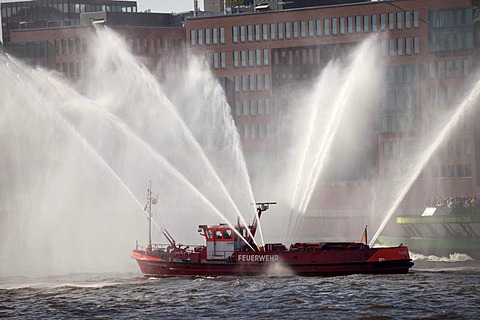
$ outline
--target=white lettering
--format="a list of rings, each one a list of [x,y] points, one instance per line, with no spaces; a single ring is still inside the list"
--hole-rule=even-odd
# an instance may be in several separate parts
[[[252,254],[253,255],[245,254],[241,254],[237,256],[237,261],[242,262],[276,262],[280,261],[280,259],[278,255],[272,255]]]

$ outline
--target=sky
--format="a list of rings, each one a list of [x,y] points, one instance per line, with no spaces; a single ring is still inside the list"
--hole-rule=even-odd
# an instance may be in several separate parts
[[[181,12],[193,10],[193,6],[194,0],[137,0],[137,5],[139,13],[140,12],[150,8],[152,12],[160,12],[164,13],[171,12]],[[14,0],[0,0],[0,2],[19,2]],[[199,4],[202,9],[203,7],[203,0],[198,0]]]

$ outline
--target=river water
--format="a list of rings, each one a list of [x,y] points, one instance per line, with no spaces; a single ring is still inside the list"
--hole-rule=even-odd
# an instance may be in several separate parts
[[[20,277],[0,277],[0,317],[35,319],[109,318],[120,319],[128,318],[193,319],[229,318],[242,319],[352,319],[478,319],[480,312],[480,263],[474,260],[460,261],[430,261],[425,257],[415,261],[417,265],[406,275],[356,275],[326,278],[320,277],[302,277],[285,275],[248,277],[176,278],[148,279],[141,276],[140,272],[103,274],[76,274],[36,278]]]

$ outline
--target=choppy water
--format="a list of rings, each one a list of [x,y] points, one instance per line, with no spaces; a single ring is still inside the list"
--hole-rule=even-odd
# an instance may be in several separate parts
[[[416,260],[416,265],[408,275],[356,275],[330,278],[286,276],[266,277],[169,278],[161,279],[148,279],[141,277],[139,273],[113,274],[80,274],[39,278],[0,278],[0,317],[10,317],[31,319],[50,318],[62,319],[81,318],[143,318],[183,319],[201,318],[292,319],[478,319],[480,312],[480,265],[479,261],[447,262],[429,261],[425,259]]]

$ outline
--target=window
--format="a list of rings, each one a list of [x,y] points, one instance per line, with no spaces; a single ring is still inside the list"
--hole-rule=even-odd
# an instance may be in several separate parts
[[[264,74],[264,88],[265,90],[269,90],[269,74]]]
[[[257,99],[258,115],[262,115],[264,114],[263,105],[263,99]]]
[[[256,24],[258,25],[255,25],[255,41],[260,41],[261,39],[260,25]]]
[[[278,35],[278,39],[281,39],[279,40],[283,39],[283,23],[281,22],[277,24]]]
[[[348,17],[347,20],[347,27],[348,33],[353,33],[353,17]]]
[[[294,38],[298,38],[299,37],[298,22],[293,22],[293,36]]]
[[[406,38],[405,41],[405,54],[407,55],[411,55],[411,38]]]
[[[266,24],[262,24],[262,32],[263,38],[261,38],[265,41],[268,40],[268,25]]]
[[[262,76],[261,74],[257,74],[256,77],[257,91],[261,91],[262,89]]]
[[[394,56],[395,52],[394,39],[390,39],[388,40],[389,44],[389,56]]]
[[[419,12],[415,10],[414,12],[413,10],[413,26],[414,28],[418,28],[419,26]]]
[[[394,30],[394,13],[388,13],[388,18],[389,30]]]
[[[410,11],[406,11],[405,14],[405,29],[410,29],[411,27],[411,13]]]
[[[313,20],[309,20],[308,23],[308,35],[309,37],[313,37],[314,35],[314,22]]]
[[[248,100],[243,100],[242,103],[243,110],[243,114],[244,116],[248,116],[249,115],[249,111]]]
[[[255,80],[254,75],[249,75],[249,89],[251,92],[255,91]]]
[[[241,115],[241,105],[239,100],[236,100],[235,103],[235,115],[238,117],[242,116]]]
[[[263,49],[263,60],[264,58],[263,64],[266,66],[270,65],[269,64],[269,54],[268,49]]]
[[[321,19],[317,19],[316,22],[316,34],[317,36],[321,36],[322,34],[322,23]]]
[[[75,41],[74,38],[69,38],[69,54],[73,54],[75,53],[74,46]]]
[[[361,18],[363,17],[359,16],[356,16],[355,19],[356,29],[356,33],[360,33],[362,32],[361,25]]]
[[[212,43],[214,44],[218,44],[218,30],[217,28],[213,28],[212,31]]]
[[[251,140],[256,140],[258,128],[257,130],[257,124],[251,124]]]
[[[254,41],[253,40],[253,27],[252,25],[248,25],[247,28],[247,40],[250,42]]]
[[[61,40],[59,39],[55,39],[55,51],[56,55],[60,55],[61,53]]]
[[[377,30],[377,15],[372,15],[371,18],[371,23],[372,29],[371,27],[372,32],[376,32]]]
[[[442,61],[438,61],[437,66],[437,77],[439,78],[443,78],[444,76],[444,67],[445,69],[444,62]]]
[[[330,19],[326,18],[328,19],[324,19],[324,35],[326,36],[330,35]]]
[[[219,56],[218,52],[214,52],[213,55],[213,67],[214,69],[218,69],[219,67]]]
[[[238,68],[239,66],[239,53],[238,51],[234,51],[233,54],[233,63],[235,68]]]
[[[363,32],[369,32],[369,17],[368,15],[364,15],[363,18]]]
[[[247,76],[241,76],[242,82],[242,92],[247,92],[247,83],[248,79]]]
[[[254,66],[254,51],[252,50],[248,50],[248,54],[249,66],[252,67]]]
[[[265,105],[264,103],[265,111],[265,115],[270,115],[271,113],[270,109],[269,98],[265,98]]]
[[[340,30],[340,34],[343,34],[341,35],[345,34],[345,17],[341,17],[339,20],[340,27],[339,25]]]
[[[306,23],[306,21],[301,21],[300,24],[301,37],[304,38],[307,36]]]
[[[220,55],[220,60],[221,68],[224,69],[226,68],[226,52],[221,52]]]
[[[290,39],[291,37],[291,22],[286,22],[285,25],[285,37],[286,39]]]
[[[246,41],[245,26],[240,26],[240,40],[241,42],[245,42]]]
[[[254,116],[255,114],[256,116],[256,101],[255,99],[251,99],[250,102],[250,115]]]
[[[256,58],[256,66],[261,66],[262,62],[261,55],[261,49],[256,49],[255,53],[256,57],[255,60]]]
[[[195,34],[196,34],[195,30],[190,30],[190,44],[191,46],[195,46],[196,42],[196,41],[195,38],[196,40]]]
[[[241,65],[242,67],[246,67],[246,55],[247,55],[246,51],[241,51]]]
[[[332,35],[336,35],[338,34],[337,27],[337,18],[332,18]]]
[[[222,27],[220,29],[220,42],[221,44],[225,44],[225,29],[226,28]]]
[[[237,26],[233,26],[232,29],[232,39],[233,43],[238,43],[238,28]]]
[[[210,45],[211,43],[211,29],[205,29],[205,43],[206,45]]]
[[[403,12],[397,12],[396,16],[397,24],[397,29],[403,29],[403,22],[402,20],[403,16]]]
[[[380,29],[381,31],[385,31],[386,29],[386,16],[385,14],[381,14],[380,17]]]
[[[203,45],[203,29],[198,29],[198,45]]]
[[[419,43],[419,37],[415,37],[413,38],[414,44],[414,54],[419,54],[420,50]]]
[[[243,125],[244,136],[244,140],[249,140],[249,125],[245,124],[246,125]]]
[[[397,55],[402,56],[403,54],[403,38],[398,38],[397,41]]]
[[[270,38],[271,40],[275,40],[276,38],[276,25],[275,23],[271,23],[270,26]],[[265,38],[265,33],[264,36]]]
[[[235,92],[240,92],[240,87],[239,78],[238,76],[234,76],[234,88]]]

